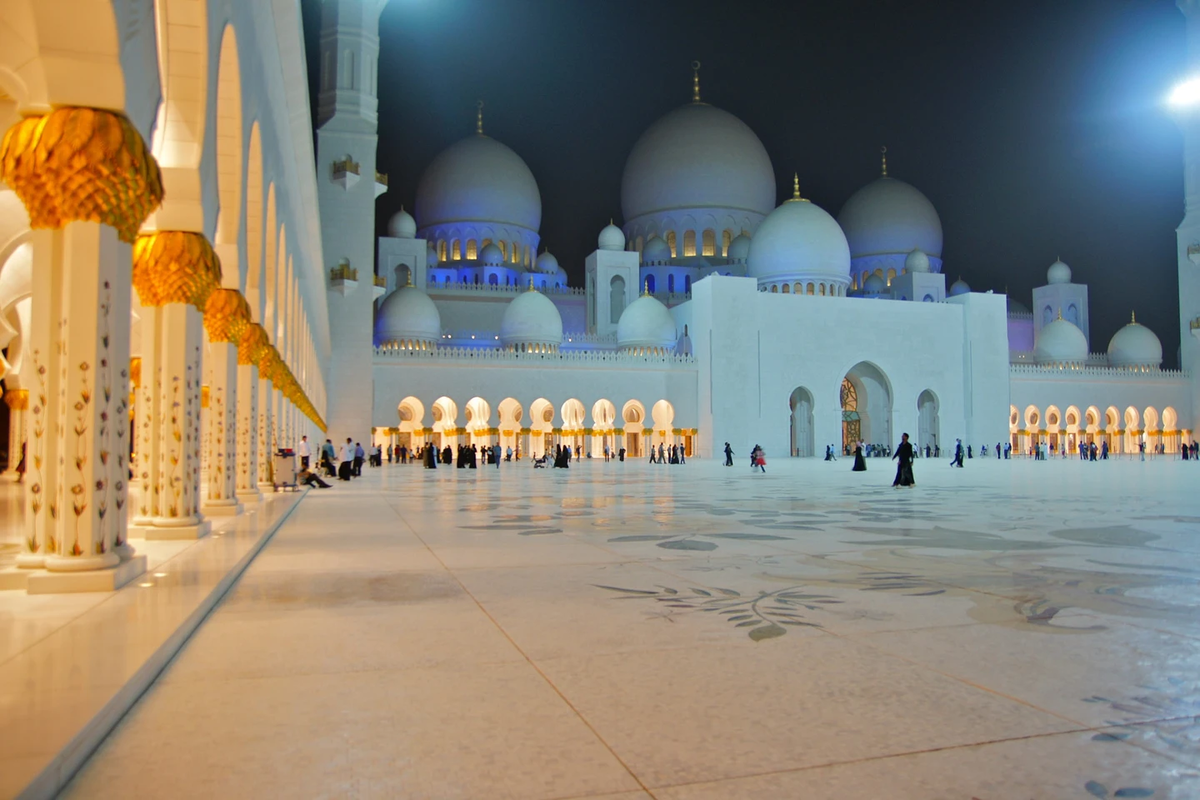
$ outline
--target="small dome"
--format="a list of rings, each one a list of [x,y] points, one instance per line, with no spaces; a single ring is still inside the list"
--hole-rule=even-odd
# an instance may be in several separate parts
[[[561,315],[554,303],[541,292],[530,290],[517,295],[508,305],[502,317],[499,334],[501,343],[507,347],[526,345],[545,346],[556,350],[563,338],[563,325]]]
[[[747,259],[749,253],[751,238],[744,234],[740,234],[734,237],[729,246],[727,253],[727,257],[732,261],[743,262]]]
[[[555,274],[559,267],[557,259],[548,250],[538,255],[535,262],[533,271],[544,274]]]
[[[490,242],[479,252],[478,261],[481,265],[490,266],[504,266],[504,256],[498,245],[493,242]]]
[[[617,329],[617,340],[619,349],[628,349],[646,347],[673,350],[677,339],[675,322],[665,305],[654,297],[644,294],[624,309],[619,319]]]
[[[1150,367],[1157,368],[1161,366],[1163,354],[1161,343],[1157,336],[1149,329],[1134,320],[1119,330],[1112,338],[1108,346],[1108,364],[1113,367]]]
[[[376,312],[375,325],[375,339],[377,344],[401,341],[410,341],[434,345],[441,335],[440,313],[434,303],[422,290],[410,285],[398,289],[386,297]]]
[[[1088,357],[1088,345],[1085,337],[1081,330],[1071,322],[1059,318],[1043,327],[1037,335],[1034,350],[1035,361],[1039,364],[1081,364],[1086,362]]]
[[[656,236],[652,236],[645,244],[643,249],[641,258],[643,264],[663,262],[670,260],[671,256],[670,247],[663,238]]]
[[[915,248],[905,257],[905,268],[908,273],[929,273],[931,269],[930,263],[927,255],[919,248]]]
[[[849,284],[850,252],[845,236],[834,218],[818,206],[806,200],[792,199],[779,206],[763,220],[752,239],[748,256],[749,275],[758,279],[761,284],[775,279],[794,280],[822,280],[836,284]]]
[[[610,224],[605,227],[600,233],[598,239],[598,247],[602,250],[610,250],[619,251],[624,250],[626,243],[626,239],[624,233],[610,221]]]
[[[438,267],[440,263],[436,249],[429,249],[427,253],[427,268],[433,268]]]
[[[863,187],[848,199],[838,216],[838,221],[844,231],[854,258],[891,253],[907,253],[914,245],[928,255],[940,258],[943,244],[943,233],[939,217],[933,205],[921,191],[903,181],[888,177],[881,177]]]
[[[971,292],[971,288],[963,279],[959,278],[950,287],[947,294],[952,297],[966,294]]]
[[[1072,272],[1069,266],[1060,260],[1056,260],[1047,270],[1047,283],[1051,285],[1071,283],[1072,276]]]
[[[863,286],[863,293],[871,295],[883,294],[887,292],[887,285],[884,278],[873,273],[865,279]]]
[[[1009,294],[1007,297],[1007,312],[1009,315],[1016,314],[1021,314],[1028,315],[1032,314],[1029,308],[1019,301],[1014,298]]]
[[[390,237],[409,239],[415,238],[416,234],[416,223],[413,217],[402,208],[401,210],[392,216],[388,223],[388,233]]]

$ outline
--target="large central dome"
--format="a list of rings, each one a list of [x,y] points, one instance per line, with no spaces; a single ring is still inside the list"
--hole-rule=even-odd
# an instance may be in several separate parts
[[[420,228],[449,223],[480,222],[519,226],[534,232],[538,232],[541,216],[541,200],[536,182],[526,163],[509,147],[483,134],[476,134],[454,144],[439,154],[424,172],[419,183],[416,198],[416,219]]]
[[[622,209],[627,222],[647,214],[676,209],[713,208],[750,211],[764,216],[775,207],[776,185],[774,171],[766,150],[754,132],[740,120],[727,112],[703,103],[693,103],[672,111],[653,124],[636,143],[626,163],[622,181]]]

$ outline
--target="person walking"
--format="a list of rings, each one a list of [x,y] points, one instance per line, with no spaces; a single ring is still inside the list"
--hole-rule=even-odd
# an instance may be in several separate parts
[[[863,448],[861,442],[855,445],[854,454],[854,464],[851,471],[866,471],[867,469],[865,460],[863,454]]]
[[[351,438],[348,437],[345,444],[341,449],[339,455],[338,476],[339,480],[349,482],[353,475],[353,464],[355,456],[355,449]]]
[[[901,486],[911,487],[915,485],[912,467],[913,457],[913,449],[907,433],[902,433],[902,443],[897,447],[892,459],[898,461],[897,473],[893,484],[893,488]]]
[[[733,467],[733,456],[734,454],[732,450],[729,442],[725,442],[724,448],[724,452],[726,460],[724,465],[728,467]]]
[[[303,436],[297,447],[297,453],[300,457],[301,467],[302,470],[308,470],[310,463],[311,449],[306,436]]]
[[[666,463],[665,458],[665,449],[664,444],[660,443],[658,447],[658,462],[660,465]]]
[[[954,455],[950,466],[962,468],[964,467],[963,458],[964,460],[964,449],[962,445],[961,439],[957,439]],[[911,458],[911,444],[909,448]]]
[[[353,458],[354,464],[353,468],[355,477],[361,477],[361,468],[366,455],[365,451],[360,443],[356,442],[355,445]]]
[[[765,452],[757,443],[752,450],[752,469],[757,466],[761,471],[763,473],[765,473]]]

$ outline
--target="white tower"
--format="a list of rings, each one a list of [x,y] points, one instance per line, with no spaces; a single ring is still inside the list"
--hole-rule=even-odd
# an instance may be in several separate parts
[[[1195,431],[1200,423],[1200,105],[1193,103],[1178,110],[1177,121],[1183,133],[1184,147],[1185,215],[1177,230],[1177,250],[1181,339],[1181,368],[1190,375],[1192,404],[1186,419],[1181,413],[1180,427]],[[1176,0],[1187,21],[1188,77],[1193,80],[1200,78],[1200,0]]]
[[[327,417],[330,438],[339,442],[350,436],[359,442],[370,440],[373,392],[371,386],[374,283],[375,199],[386,187],[386,179],[376,173],[377,107],[378,20],[386,0],[324,0],[322,8],[316,168],[326,270],[337,269],[330,274],[329,311],[332,352],[327,381],[329,387]]]
[[[639,254],[635,251],[625,250],[625,237],[622,231],[611,223],[600,232],[597,250],[587,256],[585,263],[587,307],[587,328],[589,332],[601,336],[615,334],[620,317],[625,308],[638,298]]]
[[[1047,272],[1047,284],[1033,289],[1033,299],[1035,338],[1043,327],[1056,320],[1059,315],[1079,328],[1090,345],[1090,327],[1087,285],[1073,282],[1071,268],[1059,259],[1050,266]]]

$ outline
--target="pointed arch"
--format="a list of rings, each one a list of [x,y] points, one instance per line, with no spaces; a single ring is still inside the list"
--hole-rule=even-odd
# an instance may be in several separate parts
[[[241,288],[245,288],[252,285],[260,285],[263,256],[263,176],[260,125],[255,121],[251,128],[247,153],[246,184],[245,194],[246,214],[245,228],[246,232],[246,262],[242,269]]]
[[[218,61],[216,117],[216,133],[217,179],[219,206],[215,236],[213,240],[215,244],[237,244],[241,230],[242,210],[242,160],[243,156],[241,79],[236,34],[232,24],[227,24],[222,35]]]

